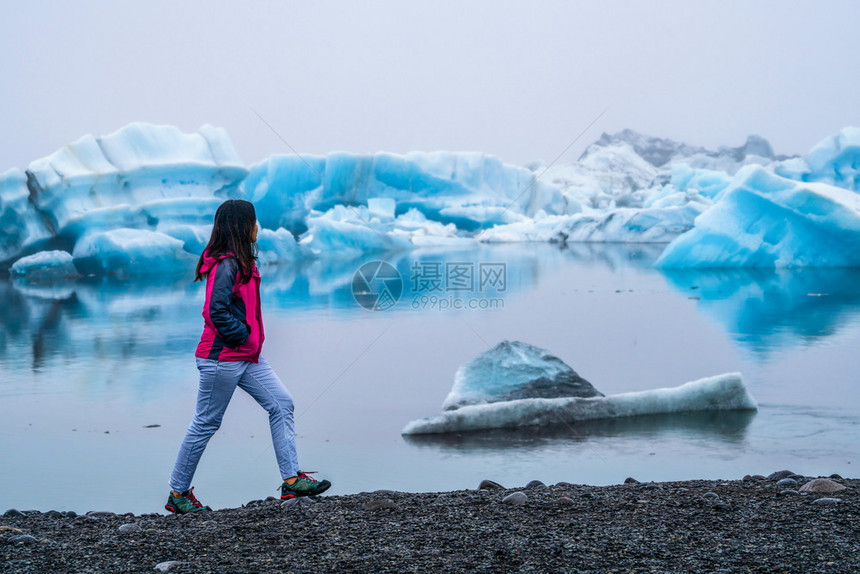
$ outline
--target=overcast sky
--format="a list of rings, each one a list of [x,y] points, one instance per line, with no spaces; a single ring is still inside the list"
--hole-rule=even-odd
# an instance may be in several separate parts
[[[571,161],[602,133],[626,128],[705,146],[740,145],[751,132],[767,137],[778,153],[799,153],[846,125],[860,125],[860,1],[739,1],[434,1],[168,2],[150,1],[5,2],[0,20],[0,76],[2,83],[0,170],[25,166],[87,133],[107,134],[132,121],[172,124],[191,132],[206,122],[226,128],[247,164],[289,150],[254,113],[258,112],[285,140],[302,153],[432,150],[476,150],[494,154],[511,163],[553,159],[603,111],[607,110],[560,161]]]

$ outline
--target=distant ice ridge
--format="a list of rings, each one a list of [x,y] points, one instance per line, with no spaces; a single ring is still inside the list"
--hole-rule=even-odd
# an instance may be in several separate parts
[[[182,269],[204,248],[216,207],[226,198],[245,198],[255,203],[261,227],[259,243],[262,264],[316,258],[353,258],[365,252],[400,252],[421,247],[459,248],[479,242],[613,242],[671,244],[660,264],[668,267],[856,265],[856,208],[852,198],[860,189],[860,128],[846,128],[797,159],[775,155],[767,141],[752,135],[743,146],[712,151],[627,130],[603,137],[587,148],[578,161],[564,165],[517,167],[483,153],[413,152],[404,155],[331,153],[325,156],[273,156],[246,169],[224,131],[207,125],[188,135],[174,127],[135,123],[104,137],[86,136],[22,170],[13,169],[0,176],[0,264],[6,266],[40,251],[66,251],[79,273],[130,275],[153,267]]]
[[[701,379],[676,387],[604,396],[559,359],[547,351],[519,342],[505,341],[459,369],[454,386],[445,401],[442,414],[409,422],[402,431],[405,435],[459,432],[503,428],[552,425],[610,418],[702,411],[740,410],[756,410],[758,405],[747,389],[740,373],[729,373]]]
[[[738,169],[746,165],[769,165],[778,160],[767,141],[758,136],[751,136],[743,146],[710,151],[665,139],[648,137],[628,129],[613,135],[605,134],[596,142],[587,148],[577,162],[548,167],[538,164],[531,166],[545,180],[560,189],[569,205],[579,205],[580,209],[564,215],[554,215],[538,212],[535,217],[495,226],[480,233],[477,240],[487,242],[546,241],[562,243],[585,242],[666,243],[693,228],[696,217],[708,209],[727,186]]]
[[[534,173],[525,168],[506,164],[494,156],[473,152],[411,152],[404,155],[385,153],[362,155],[337,152],[324,156],[293,156],[275,155],[251,167],[244,184],[245,196],[258,207],[261,225],[267,228],[283,227],[298,234],[307,230],[309,217],[316,212],[326,212],[337,206],[365,206],[370,198],[388,198],[396,202],[395,216],[415,209],[431,221],[454,225],[461,231],[472,231],[533,216],[540,210],[554,215],[578,211],[578,205],[569,203],[557,188],[537,179]]]

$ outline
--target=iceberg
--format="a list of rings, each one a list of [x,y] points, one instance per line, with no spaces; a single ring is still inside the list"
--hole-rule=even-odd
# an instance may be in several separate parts
[[[248,173],[224,130],[206,125],[195,133],[185,134],[175,127],[133,123],[109,135],[98,137],[87,135],[44,158],[32,162],[26,170],[13,169],[0,176],[0,261],[15,259],[43,250],[50,252],[57,249],[80,254],[85,252],[89,262],[96,256],[92,249],[104,247],[110,250],[101,259],[116,259],[114,250],[129,242],[95,239],[118,231],[126,239],[134,234],[136,247],[147,237],[155,239],[152,249],[162,257],[173,257],[177,264],[184,259],[183,252],[194,254],[208,236],[214,211],[224,198],[238,196],[240,184]],[[84,274],[111,272],[108,265],[87,265],[77,270]],[[182,241],[182,249],[165,251],[163,235]],[[140,252],[128,256],[139,258]]]
[[[475,238],[479,241],[489,243],[529,241],[554,242],[563,244],[576,242],[595,243],[603,242],[640,243],[667,243],[693,228],[695,220],[707,207],[701,203],[688,202],[681,206],[655,207],[642,209],[622,208],[600,213],[553,216],[541,214],[534,218],[505,225],[498,225],[482,232]]]
[[[395,252],[411,250],[416,247],[440,246],[447,247],[466,247],[475,243],[474,239],[459,233],[455,225],[428,220],[421,212],[414,208],[394,218],[393,201],[389,205],[390,211],[381,211],[379,202],[386,198],[372,198],[367,201],[371,207],[337,205],[324,213],[311,212],[307,218],[308,229],[301,237],[301,245],[315,255],[336,258],[355,258],[366,252]]]
[[[637,416],[708,411],[757,410],[757,404],[746,387],[740,373],[728,373],[689,382],[680,386],[590,398],[527,398],[495,403],[466,406],[434,416],[409,422],[401,432],[405,435],[462,432],[491,429],[568,424],[584,421]]]
[[[469,405],[492,403],[528,397],[554,398],[559,397],[586,397],[603,396],[594,387],[560,359],[543,349],[518,341],[504,341],[458,369],[453,387],[443,404],[443,410],[453,410]]]
[[[672,388],[666,388],[604,396],[562,361],[545,350],[520,342],[504,341],[458,369],[453,387],[444,402],[442,414],[409,422],[401,432],[405,435],[445,433],[564,424],[611,418],[708,411],[757,410],[757,404],[747,389],[740,373],[729,373],[701,379]]]
[[[30,201],[30,192],[27,185],[28,179],[27,174],[22,170],[14,168],[0,176],[0,261],[7,260],[17,255],[26,247],[51,237],[51,233],[39,215]]]
[[[80,274],[74,265],[72,255],[67,252],[55,250],[42,252],[17,260],[10,269],[10,274],[16,278],[25,278],[32,283],[50,283],[76,277]]]
[[[782,177],[762,167],[750,166],[741,170],[716,204],[697,218],[693,229],[682,235],[669,244],[655,265],[666,268],[760,267],[765,268],[816,266],[821,267],[860,266],[860,194],[824,183],[803,183]]]
[[[475,152],[412,152],[402,155],[383,153],[363,155],[338,152],[323,156],[273,156],[253,166],[243,184],[244,196],[257,206],[260,223],[265,229],[283,227],[297,234],[303,233],[309,226],[307,219],[314,212],[325,212],[337,206],[365,206],[370,198],[386,198],[396,201],[397,215],[415,209],[429,219],[445,224],[450,223],[465,231],[471,231],[532,216],[539,210],[556,214],[568,213],[570,208],[557,188],[541,181],[528,169],[503,163],[496,157]]]
[[[98,138],[88,135],[48,156],[31,163],[27,170],[27,183],[34,206],[54,235],[63,235],[71,223],[80,231],[95,226],[155,227],[166,217],[171,218],[178,206],[172,199],[185,198],[185,208],[179,210],[179,218],[211,224],[210,205],[213,196],[227,197],[235,192],[247,173],[224,130],[206,125],[193,134],[185,134],[175,127],[133,123],[112,134]],[[198,200],[207,200],[198,209],[192,208]]]
[[[245,168],[225,131],[208,125],[189,135],[174,127],[134,123],[106,136],[87,135],[31,165],[0,174],[0,263],[5,269],[22,257],[59,250],[73,254],[78,273],[112,274],[108,259],[119,262],[117,249],[135,245],[125,264],[145,256],[141,242],[152,239],[152,251],[174,259],[174,269],[204,249],[216,207],[226,198],[245,198],[255,204],[261,229],[259,240],[263,265],[323,258],[344,259],[372,252],[400,252],[421,248],[458,249],[478,242],[625,243],[670,244],[660,264],[668,267],[856,265],[854,195],[860,187],[860,129],[848,127],[814,147],[803,157],[776,156],[766,139],[751,135],[743,145],[712,150],[627,131],[603,135],[572,164],[515,166],[482,152],[336,153],[314,156],[274,155]],[[93,249],[108,249],[100,261]]]
[[[844,127],[839,133],[824,140],[815,146],[801,158],[786,160],[775,166],[774,170],[777,175],[803,182],[821,182],[853,191],[860,191],[860,127]]]
[[[97,275],[110,274],[122,277],[144,274],[148,276],[162,274],[179,273],[193,269],[196,264],[198,257],[184,250],[182,241],[156,231],[136,229],[116,229],[88,234],[76,243],[73,253],[75,267],[84,275]]]

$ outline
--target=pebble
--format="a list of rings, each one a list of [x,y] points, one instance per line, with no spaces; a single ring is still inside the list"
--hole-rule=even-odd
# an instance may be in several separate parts
[[[581,497],[587,499],[595,499],[596,497],[596,495],[590,492],[586,492],[582,494]]]
[[[154,569],[161,572],[168,572],[173,568],[185,564],[185,562],[181,561],[173,561],[167,561],[159,563],[155,565]]]
[[[825,506],[834,505],[840,503],[842,500],[838,498],[832,498],[826,497],[824,498],[820,498],[813,501],[812,504],[821,506]]]
[[[69,510],[71,511],[67,511],[64,513],[65,517],[70,518],[75,518],[78,516],[76,512]]]
[[[54,518],[61,518],[67,516],[63,513],[55,510],[50,510],[45,513],[46,518],[47,517]]]
[[[543,487],[547,486],[542,482],[543,481],[538,480],[532,480],[524,487],[527,489],[531,489]]]
[[[639,484],[639,481],[636,479],[632,477],[628,477],[624,480],[624,484]]]
[[[22,512],[18,510],[13,508],[14,509],[9,509],[4,513],[4,517],[21,517],[26,516]]]
[[[114,517],[117,515],[113,512],[105,511],[90,511],[86,513],[86,516],[90,517],[101,518]]]
[[[478,488],[480,490],[484,490],[505,489],[502,485],[491,480],[486,479],[482,480]]]
[[[559,482],[554,486],[565,488],[575,488],[577,485],[567,482],[561,481],[563,482]]]
[[[840,475],[836,473],[829,475],[830,480],[831,479],[839,480],[843,480],[843,477]]]
[[[118,530],[123,533],[133,533],[140,532],[141,528],[138,524],[132,523],[126,523],[119,526]]]
[[[827,478],[817,478],[806,483],[800,487],[800,491],[806,492],[825,493],[831,493],[841,491],[846,489],[846,487]]]
[[[719,495],[711,491],[709,491],[702,495],[703,500],[704,499],[718,499]]]
[[[556,503],[560,505],[571,505],[575,504],[573,500],[568,497],[564,496],[562,496],[556,500]]]
[[[310,498],[306,497],[293,497],[295,498],[290,498],[281,503],[282,508],[304,507],[313,506],[314,502]]]
[[[782,471],[777,471],[767,476],[767,480],[773,480],[777,481],[795,475],[794,471],[786,470],[780,470]]]
[[[502,503],[507,504],[520,506],[526,504],[528,498],[526,494],[522,492],[515,492],[507,496],[502,499]]]
[[[757,474],[755,475],[750,475],[748,474],[744,476],[742,480],[745,482],[758,481],[765,480],[766,478],[765,476]]]
[[[20,544],[29,544],[38,542],[38,539],[31,535],[25,534],[11,536],[6,539],[7,543]]]
[[[397,508],[397,506],[392,500],[388,499],[381,499],[379,500],[375,500],[365,503],[364,509],[373,511],[383,509],[390,509]]]
[[[801,494],[796,490],[790,489],[786,489],[781,491],[778,493],[778,496],[784,496],[797,495]]]
[[[642,490],[664,490],[663,487],[654,483],[650,483],[639,486],[638,488]]]
[[[4,525],[0,525],[0,532],[22,533],[22,530],[9,526]]]
[[[795,487],[799,484],[795,479],[791,478],[784,478],[779,480],[776,484],[781,487],[786,488],[791,488]]]

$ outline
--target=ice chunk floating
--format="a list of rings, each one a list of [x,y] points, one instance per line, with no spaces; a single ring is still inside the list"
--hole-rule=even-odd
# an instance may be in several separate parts
[[[453,387],[443,404],[443,410],[453,410],[469,405],[492,403],[523,398],[591,397],[603,395],[559,358],[540,348],[518,341],[504,341],[458,369]]]
[[[468,397],[485,396],[497,388],[506,389],[506,394],[517,396],[507,384],[518,375],[509,377],[503,376],[504,382],[497,386],[488,382],[506,364],[514,373],[537,372],[537,379],[523,382],[521,390],[535,389],[544,393],[543,385],[535,385],[534,381],[551,380],[562,371],[555,361],[561,361],[547,352],[522,343],[503,343],[468,364],[458,372],[454,387],[445,402],[445,411],[438,415],[409,422],[401,432],[407,435],[461,432],[491,429],[549,425],[610,418],[706,411],[756,410],[758,405],[747,389],[740,373],[727,373],[690,382],[677,387],[602,396],[588,384],[597,396],[557,396],[550,399],[543,395],[452,407],[455,403],[463,404]],[[540,362],[535,362],[532,349],[536,349],[545,357],[552,357],[541,361],[546,370],[539,372]],[[518,364],[514,359],[511,349],[528,349]]]

